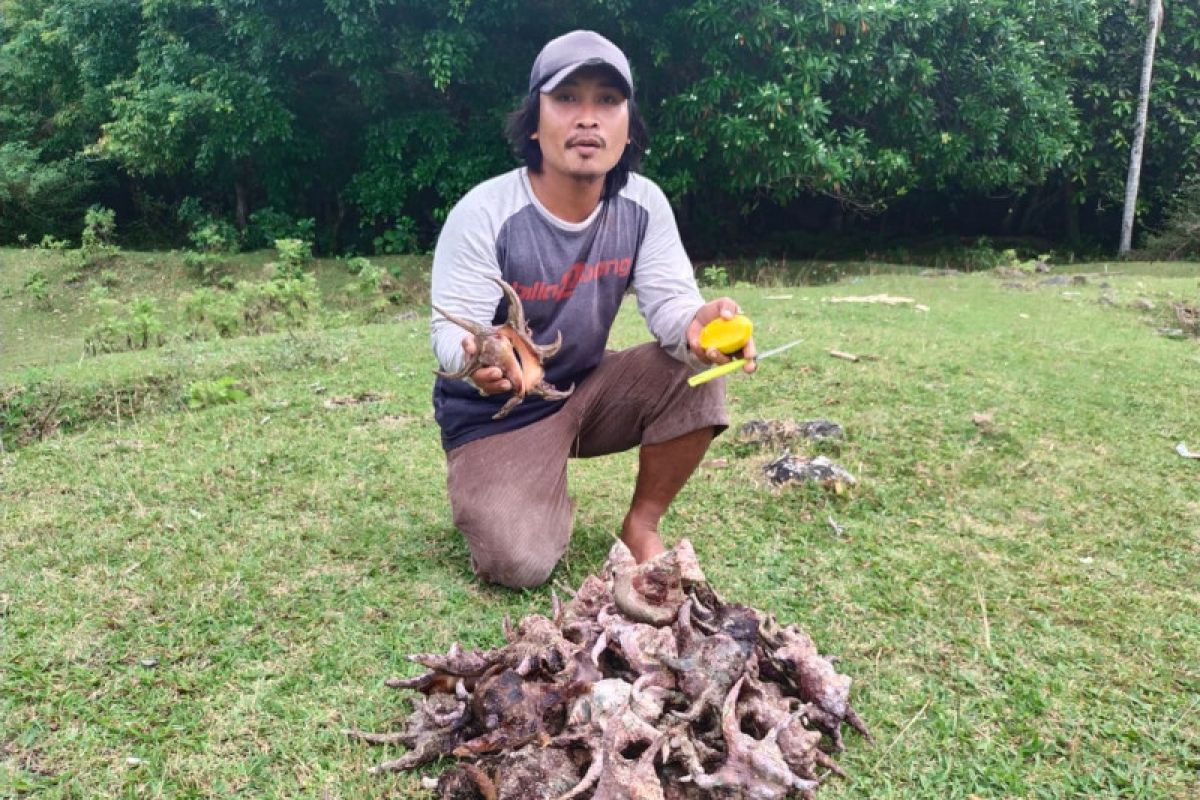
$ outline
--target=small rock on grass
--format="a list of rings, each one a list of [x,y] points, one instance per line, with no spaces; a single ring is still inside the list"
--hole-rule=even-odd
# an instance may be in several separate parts
[[[974,412],[972,415],[972,422],[978,428],[980,432],[986,435],[991,434],[996,432],[995,409],[990,409],[983,412]]]
[[[856,485],[857,481],[851,473],[825,456],[818,456],[811,458],[786,454],[764,468],[769,481],[777,487],[792,482],[815,482],[830,490],[840,494],[848,487]]]
[[[361,404],[379,402],[385,398],[377,393],[368,391],[353,395],[337,396],[331,397],[324,401],[323,406],[327,409],[335,409],[340,407],[360,405]]]
[[[845,433],[841,425],[826,419],[818,419],[798,423],[790,421],[774,420],[751,420],[743,424],[738,431],[737,438],[740,443],[762,446],[771,445],[775,446],[786,445],[799,439],[806,439],[813,441],[844,440]]]

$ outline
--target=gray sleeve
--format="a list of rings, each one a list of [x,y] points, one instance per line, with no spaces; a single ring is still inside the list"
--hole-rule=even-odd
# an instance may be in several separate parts
[[[431,285],[431,304],[454,315],[485,325],[490,325],[502,294],[501,288],[491,279],[501,277],[496,251],[495,239],[488,216],[478,207],[460,203],[449,214],[443,227],[434,252]],[[433,309],[431,317],[432,346],[438,361],[444,370],[456,371],[464,364],[462,340],[469,333]]]
[[[664,194],[655,184],[647,182],[646,204],[648,213],[647,228],[634,271],[633,283],[639,310],[653,336],[672,357],[696,369],[706,366],[692,354],[687,345],[686,332],[697,311],[704,303],[695,279],[692,265],[682,244],[672,210]]]

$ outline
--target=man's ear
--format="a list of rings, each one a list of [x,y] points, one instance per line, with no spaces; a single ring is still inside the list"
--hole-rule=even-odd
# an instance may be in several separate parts
[[[530,140],[537,140],[538,138],[538,134],[539,133],[535,132],[530,135]]]

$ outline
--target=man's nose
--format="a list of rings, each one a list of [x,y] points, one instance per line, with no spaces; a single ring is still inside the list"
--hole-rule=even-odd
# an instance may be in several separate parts
[[[576,120],[576,126],[586,128],[598,126],[598,116],[596,112],[598,104],[589,101],[585,101],[580,104],[579,115]]]

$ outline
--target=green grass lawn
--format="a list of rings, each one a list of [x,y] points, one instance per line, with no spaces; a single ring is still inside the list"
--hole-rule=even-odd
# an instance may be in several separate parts
[[[829,418],[846,426],[847,441],[821,449],[858,476],[859,485],[840,497],[805,488],[770,490],[761,469],[778,451],[756,451],[723,435],[664,521],[667,540],[689,537],[718,591],[802,625],[856,682],[851,697],[878,740],[873,747],[852,733],[839,760],[852,779],[830,781],[819,794],[826,798],[1195,797],[1200,793],[1200,465],[1174,453],[1178,441],[1200,451],[1200,344],[1159,336],[1170,299],[1200,300],[1200,265],[1111,265],[1108,291],[1098,285],[1009,288],[994,274],[930,277],[868,273],[819,287],[740,287],[730,290],[756,322],[760,350],[802,336],[804,343],[727,385],[734,420]],[[346,741],[341,728],[397,729],[408,707],[383,679],[416,673],[408,652],[499,644],[502,618],[549,609],[549,588],[516,594],[475,583],[444,497],[444,465],[429,402],[431,360],[424,311],[389,322],[211,342],[169,341],[160,349],[81,359],[81,326],[87,325],[86,287],[51,282],[51,304],[35,307],[21,289],[31,252],[0,250],[0,397],[37,383],[74,419],[46,439],[0,453],[0,798],[425,797],[418,774],[371,778],[365,770],[397,751]],[[600,567],[627,506],[637,459],[628,454],[571,465],[577,508],[575,539],[552,581],[572,588]],[[174,262],[147,254],[119,291],[174,295],[185,281]],[[193,411],[180,401],[190,385],[230,376],[250,395],[238,402]],[[885,293],[913,298],[928,307],[833,304],[828,297]],[[619,317],[614,346],[643,342],[647,335],[630,302]],[[828,356],[831,348],[875,358],[853,363]],[[370,392],[378,399],[342,406],[327,401]],[[1135,310],[1128,304],[1144,296],[1156,309]],[[335,264],[322,285],[336,291]]]

